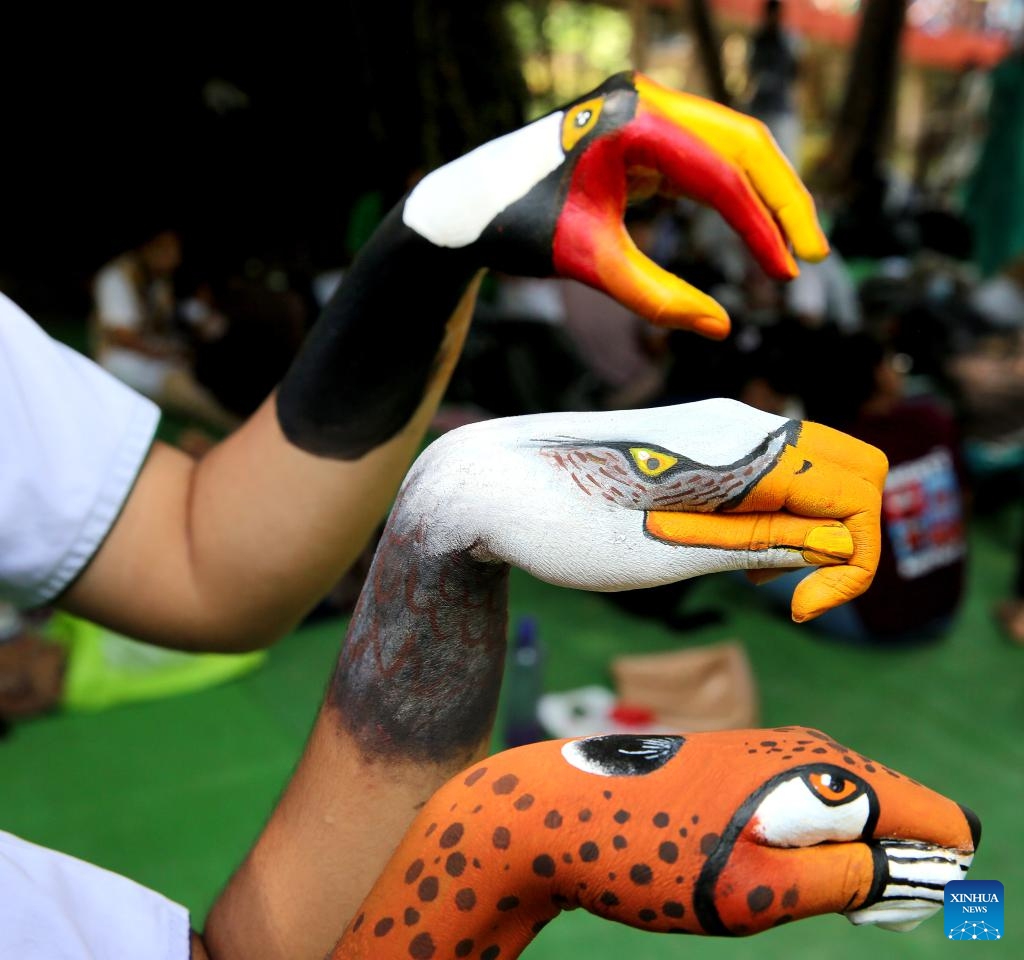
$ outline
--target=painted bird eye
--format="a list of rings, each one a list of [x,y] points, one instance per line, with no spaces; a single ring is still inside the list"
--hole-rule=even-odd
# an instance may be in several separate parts
[[[659,476],[668,470],[678,462],[678,458],[672,456],[666,453],[648,448],[632,447],[629,452],[637,468],[645,475],[651,477]]]
[[[817,795],[830,804],[846,802],[854,796],[860,789],[859,785],[852,780],[835,774],[814,772],[808,775],[807,782]]]
[[[603,98],[598,97],[578,104],[567,111],[562,122],[561,143],[564,152],[568,153],[588,133],[594,128],[600,116],[603,103]]]

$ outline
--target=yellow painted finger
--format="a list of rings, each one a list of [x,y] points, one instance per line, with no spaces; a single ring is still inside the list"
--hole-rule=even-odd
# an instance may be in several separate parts
[[[762,123],[714,102],[670,89],[638,74],[634,79],[642,106],[662,115],[701,138],[710,146],[731,159],[746,173],[760,197],[778,220],[798,255],[806,260],[817,261],[828,255],[829,245],[819,224],[813,199]]]
[[[800,561],[813,565],[840,564],[849,560],[854,550],[852,536],[841,522],[824,522],[820,519],[796,516],[786,513],[705,514],[670,511],[651,511],[646,514],[645,529],[653,537],[671,543],[690,546],[756,553],[779,549],[789,550],[793,554],[780,559],[777,564],[792,566]],[[764,561],[760,557],[756,566]]]

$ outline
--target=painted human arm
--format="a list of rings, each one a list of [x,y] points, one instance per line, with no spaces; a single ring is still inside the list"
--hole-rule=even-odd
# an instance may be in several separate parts
[[[71,609],[144,639],[194,649],[241,649],[268,643],[291,627],[351,564],[380,520],[419,444],[461,349],[481,270],[490,266],[512,273],[569,276],[588,282],[657,322],[721,336],[728,330],[725,314],[713,301],[640,255],[621,223],[631,188],[690,194],[719,208],[773,276],[793,275],[787,241],[806,259],[827,252],[809,196],[759,123],[714,104],[658,86],[639,75],[624,73],[574,103],[429,175],[391,212],[357,259],[274,396],[253,419],[198,464],[163,446],[155,447],[113,532],[64,600]]]
[[[878,516],[884,459],[878,451],[841,434],[762,413],[727,399],[666,408],[595,414],[550,414],[481,423],[450,432],[432,445],[414,464],[396,501],[359,599],[335,673],[302,762],[255,848],[214,907],[206,937],[227,958],[321,957],[335,942],[414,815],[440,785],[487,750],[504,665],[509,569],[516,565],[553,584],[592,590],[632,590],[723,569],[819,566],[797,608],[803,617],[846,599],[845,585],[868,583],[878,551]],[[831,571],[844,571],[839,582],[814,580]],[[254,923],[252,903],[266,904]]]
[[[671,735],[608,736],[538,743],[493,756],[464,771],[439,790],[417,817],[333,952],[333,960],[404,960],[408,957],[480,957],[513,960],[560,911],[582,908],[604,918],[652,932],[742,937],[814,915],[839,912],[855,924],[876,924],[899,932],[911,929],[942,908],[944,882],[964,879],[980,838],[980,822],[971,811],[815,730],[790,725],[771,729]]]

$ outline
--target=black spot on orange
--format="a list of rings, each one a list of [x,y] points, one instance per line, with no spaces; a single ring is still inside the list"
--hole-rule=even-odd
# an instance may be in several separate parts
[[[783,914],[777,919],[773,922],[773,928],[793,921],[794,917],[790,914]]]
[[[591,819],[592,815],[591,811],[588,809],[584,809],[578,812],[578,817],[581,822],[587,822]]]
[[[440,839],[439,843],[442,849],[447,849],[456,846],[462,838],[464,833],[464,828],[460,821],[452,824],[445,830]]]
[[[828,752],[826,748],[820,747],[815,747],[811,752],[815,754],[825,754]]]
[[[648,922],[657,919],[658,914],[654,911],[645,907],[638,912],[638,916],[642,921]]]
[[[471,939],[463,939],[456,944],[455,949],[455,957],[462,958],[468,957],[473,950],[474,946],[474,941]]]
[[[614,872],[609,872],[608,877],[608,879],[612,881],[616,880],[617,876],[618,875]]]
[[[771,740],[765,740],[760,742],[760,745],[766,747],[773,747],[777,746],[777,741]]]
[[[481,777],[485,775],[487,771],[487,767],[480,767],[469,774],[464,780],[464,784],[467,786],[473,786]]]
[[[788,909],[792,909],[797,905],[799,897],[798,890],[794,885],[784,893],[782,900],[782,906]]]
[[[408,884],[415,882],[419,877],[424,867],[424,863],[422,859],[417,859],[408,868],[405,875],[405,882]]]
[[[464,912],[472,911],[475,907],[476,903],[476,893],[470,888],[461,888],[455,895],[455,903],[458,910]]]
[[[500,954],[500,947],[497,945],[492,945],[482,951],[480,956],[482,960],[495,960]]]
[[[659,812],[654,815],[652,821],[655,826],[661,828],[668,826],[670,819],[669,815],[664,812]]]
[[[638,885],[647,885],[653,880],[653,872],[650,866],[646,864],[635,864],[630,869],[630,878],[632,882]]]
[[[747,896],[747,902],[750,909],[753,913],[760,913],[767,909],[772,903],[774,899],[774,892],[769,886],[759,885],[749,892]]]
[[[686,838],[688,835],[688,831],[686,827],[682,827],[678,830],[680,837]]]
[[[410,907],[405,910],[404,917],[404,921],[407,926],[415,925],[420,920],[420,915],[418,911]]]
[[[383,937],[394,927],[394,919],[390,917],[385,917],[378,921],[374,928],[374,935],[377,937]]]
[[[552,877],[555,872],[555,862],[548,854],[543,854],[536,857],[533,862],[532,867],[534,873],[539,876],[546,877]]]
[[[701,837],[700,846],[701,853],[706,856],[710,856],[717,846],[720,838],[717,833],[710,832]]]
[[[524,811],[530,808],[534,802],[534,798],[531,794],[527,793],[517,798],[513,805],[518,811]]]
[[[520,902],[519,898],[513,895],[509,895],[501,898],[496,905],[498,910],[504,912],[514,909],[519,906]]]
[[[352,931],[355,932],[359,930],[363,923],[365,919],[365,913],[360,913],[353,925]]]
[[[854,758],[848,755],[844,755],[841,760],[848,765],[856,765],[856,762]]]
[[[413,938],[410,944],[409,949],[410,956],[417,960],[431,960],[435,953],[436,947],[429,933],[423,932]]]
[[[607,790],[603,791],[603,793],[604,799],[611,799],[613,795],[611,791]]]
[[[431,823],[425,832],[424,836],[429,837],[436,831],[437,827],[437,823]]]
[[[692,815],[691,820],[692,824],[695,825],[699,823],[699,815]]]
[[[532,931],[535,935],[542,931],[550,921],[550,919],[546,919],[535,922],[532,927]]]
[[[439,884],[437,877],[430,876],[423,879],[420,883],[418,889],[418,896],[422,901],[427,902],[434,900],[438,894]]]
[[[870,773],[876,773],[876,768],[872,763],[867,763],[865,766],[865,770]]]
[[[680,875],[681,876],[677,876],[675,880],[676,884],[683,884],[684,882],[684,877]]]
[[[749,754],[755,754],[758,752],[756,748],[751,748],[747,750],[748,755]]]
[[[556,810],[551,810],[546,815],[544,819],[544,826],[550,829],[557,829],[562,826],[563,820],[562,815]]]
[[[679,852],[677,845],[673,842],[669,841],[665,841],[659,845],[659,858],[666,863],[674,863],[678,860]]]
[[[515,789],[519,782],[517,777],[511,774],[505,774],[493,783],[492,788],[493,792],[498,795],[506,795],[510,793]]]
[[[563,862],[570,865],[573,861],[572,855],[569,853],[563,853],[562,858]]]
[[[448,874],[453,877],[460,877],[465,870],[467,861],[464,855],[459,852],[454,852],[447,857],[445,869]]]
[[[620,809],[614,814],[613,818],[618,824],[623,824],[630,819],[630,814],[627,810]]]
[[[625,848],[629,845],[627,839],[621,835],[614,835],[612,842],[614,847],[620,850]]]
[[[605,890],[599,899],[602,904],[609,907],[617,906],[620,902],[618,897],[611,891]]]
[[[683,917],[685,910],[684,905],[676,901],[668,901],[663,904],[662,910],[665,916],[676,919]]]
[[[598,859],[600,851],[598,845],[590,840],[581,844],[579,851],[579,855],[582,861],[587,862],[592,862]]]
[[[501,850],[505,850],[509,848],[511,839],[511,834],[509,829],[503,826],[495,827],[492,838],[492,842],[494,847]]]
[[[473,866],[477,869],[481,869],[482,864],[479,859],[475,858],[472,861]],[[507,870],[507,864],[506,867]]]

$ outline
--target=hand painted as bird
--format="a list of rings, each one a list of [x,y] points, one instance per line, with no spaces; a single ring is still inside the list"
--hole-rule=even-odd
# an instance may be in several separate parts
[[[778,568],[818,567],[797,586],[792,603],[793,619],[806,621],[861,594],[871,583],[879,558],[881,491],[888,465],[882,452],[845,434],[814,423],[783,419],[724,398],[671,407],[602,413],[556,413],[488,421],[454,430],[434,443],[417,462],[407,480],[405,509],[423,520],[425,543],[438,552],[467,549],[479,560],[509,563],[557,585],[603,592],[642,588],[734,568],[762,572]]]
[[[402,214],[404,224],[439,247],[466,250],[479,264],[514,274],[558,275],[579,280],[607,293],[657,324],[688,328],[717,339],[729,331],[728,315],[714,300],[645,257],[632,242],[621,220],[631,192],[690,197],[716,208],[744,240],[766,273],[778,279],[791,279],[798,271],[787,245],[812,262],[826,257],[829,247],[817,223],[813,201],[762,123],[717,104],[666,88],[637,73],[619,74],[574,102],[517,131],[490,142],[425,177],[407,197]]]

